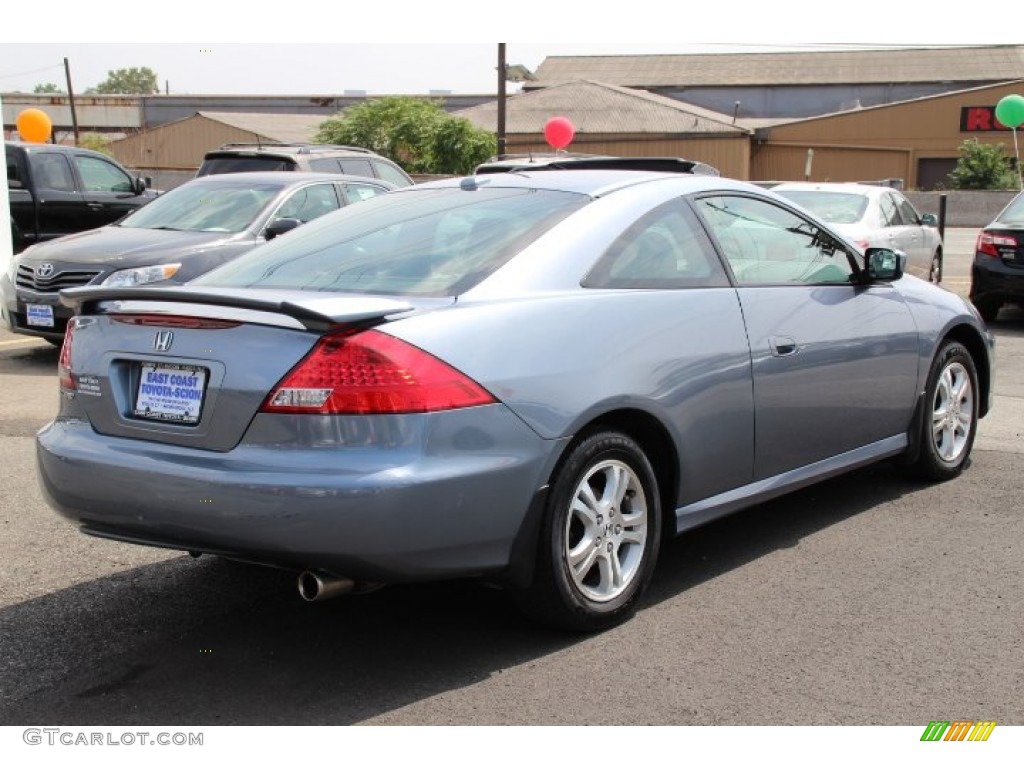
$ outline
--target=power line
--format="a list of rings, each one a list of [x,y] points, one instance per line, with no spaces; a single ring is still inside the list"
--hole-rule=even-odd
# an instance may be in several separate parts
[[[63,64],[53,66],[41,68],[18,73],[6,74],[0,74],[0,80],[11,79],[44,72],[49,72],[55,70],[63,69]]]

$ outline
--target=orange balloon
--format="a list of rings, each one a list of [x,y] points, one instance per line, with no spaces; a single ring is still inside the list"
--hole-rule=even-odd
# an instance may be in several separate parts
[[[27,142],[44,143],[51,137],[52,123],[46,112],[35,108],[27,108],[19,113],[16,120],[17,129],[22,139]]]

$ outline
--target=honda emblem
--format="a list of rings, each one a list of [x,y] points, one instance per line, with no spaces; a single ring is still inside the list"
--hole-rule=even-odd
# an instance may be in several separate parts
[[[165,352],[169,350],[172,344],[174,335],[172,331],[160,331],[156,333],[153,346],[156,351]]]

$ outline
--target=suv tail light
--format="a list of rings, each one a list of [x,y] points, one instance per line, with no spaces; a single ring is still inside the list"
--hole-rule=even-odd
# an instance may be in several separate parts
[[[1016,238],[1008,235],[999,235],[983,231],[979,234],[976,245],[977,252],[984,254],[993,258],[1002,258],[998,248],[1007,248],[1016,249],[1018,245]]]
[[[427,412],[475,406],[497,402],[491,394],[459,371],[413,345],[375,330],[338,332],[322,337],[311,351],[286,375],[265,400],[260,411],[271,413],[355,414],[389,414]]]

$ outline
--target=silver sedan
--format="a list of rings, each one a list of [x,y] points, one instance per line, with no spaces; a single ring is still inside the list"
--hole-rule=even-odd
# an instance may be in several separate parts
[[[860,248],[883,247],[901,250],[908,256],[907,268],[910,273],[937,283],[941,282],[943,261],[943,245],[936,226],[936,217],[931,214],[921,215],[904,195],[897,190],[888,187],[845,183],[805,183],[789,182],[772,187],[773,191],[797,203],[855,242]]]

